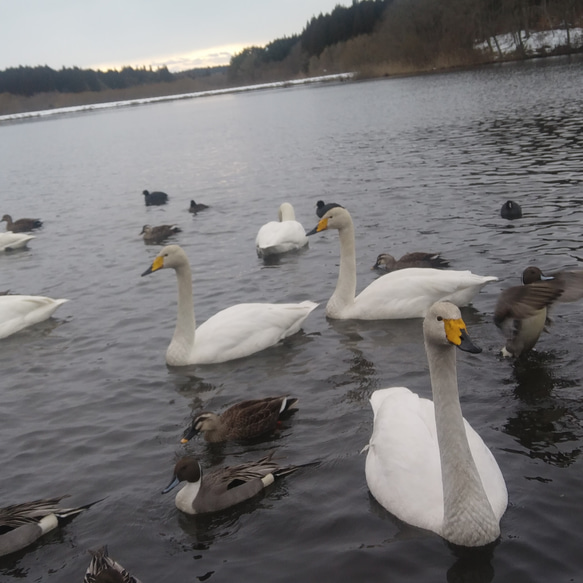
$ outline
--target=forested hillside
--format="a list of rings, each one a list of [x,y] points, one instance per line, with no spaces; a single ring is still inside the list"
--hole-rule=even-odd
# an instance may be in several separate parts
[[[312,17],[301,32],[295,35],[274,40],[264,47],[249,47],[233,57],[228,66],[171,73],[165,67],[157,69],[125,67],[121,70],[96,71],[68,67],[57,71],[47,66],[21,66],[0,71],[0,114],[40,107],[50,108],[85,103],[192,92],[244,84],[274,81],[350,71],[365,76],[398,74],[486,62],[501,58],[523,58],[529,56],[525,44],[530,34],[540,30],[563,29],[566,33],[564,46],[558,48],[541,47],[540,54],[583,50],[583,40],[574,31],[583,25],[583,1],[575,0],[354,0],[349,7],[338,6],[330,13]],[[513,54],[504,53],[497,44],[496,35],[512,34],[516,48]]]

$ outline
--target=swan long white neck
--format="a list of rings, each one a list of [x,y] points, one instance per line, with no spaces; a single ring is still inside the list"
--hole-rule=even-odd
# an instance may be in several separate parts
[[[469,446],[459,400],[456,367],[455,346],[437,346],[426,343],[435,410],[436,426],[439,446],[444,496],[444,515],[442,536],[454,544],[466,546],[479,546],[495,540],[500,534],[499,523],[495,516],[483,486]]]
[[[191,269],[187,261],[175,268],[178,285],[178,296],[177,319],[176,325],[172,340],[167,351],[167,363],[171,365],[181,365],[188,361],[188,357],[192,350],[194,343],[196,325],[193,301],[192,276]]]
[[[326,314],[331,317],[340,317],[342,311],[354,303],[356,292],[356,263],[354,227],[351,220],[350,223],[339,230],[340,250],[340,263],[339,274],[335,291],[328,302],[326,310]]]

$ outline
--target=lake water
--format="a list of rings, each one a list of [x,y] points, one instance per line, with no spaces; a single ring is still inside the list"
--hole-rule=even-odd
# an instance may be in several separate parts
[[[146,583],[188,581],[414,581],[578,581],[583,567],[583,379],[583,316],[581,303],[557,305],[552,328],[538,341],[537,352],[518,364],[499,358],[502,339],[491,318],[499,290],[519,283],[523,267],[534,263],[546,271],[579,267],[583,259],[583,58],[541,60],[437,75],[287,88],[179,101],[0,125],[0,212],[45,221],[28,250],[0,255],[0,290],[70,299],[51,320],[1,341],[0,506],[69,492],[71,505],[107,498],[24,552],[0,560],[0,581],[80,582],[90,559],[87,551],[108,543],[111,555]],[[370,269],[379,252],[439,251],[454,267],[501,278],[485,287],[463,314],[474,341],[485,349],[479,356],[458,352],[458,371],[463,413],[490,446],[505,476],[510,497],[499,543],[491,552],[458,555],[436,535],[401,524],[375,502],[367,490],[362,450],[372,431],[369,395],[377,388],[402,384],[427,397],[431,396],[420,321],[328,322],[323,311],[336,283],[339,249],[336,231],[311,236],[308,250],[266,266],[255,255],[254,238],[261,225],[276,218],[280,202],[291,202],[306,230],[316,226],[316,200],[341,202],[352,213],[356,230],[359,291],[377,276]],[[140,278],[160,248],[145,245],[138,233],[144,224],[178,224],[183,230],[174,240],[186,249],[192,263],[196,314],[199,322],[232,303],[252,301],[320,301],[301,333],[277,347],[242,360],[212,366],[168,368],[163,359],[175,325],[176,280],[171,269]],[[282,479],[262,496],[229,511],[206,517],[186,517],[174,508],[174,494],[159,494],[170,479],[175,459],[186,452],[199,456],[205,468],[257,459],[274,448],[284,463],[321,462]],[[284,393],[299,397],[300,410],[276,436],[248,444],[206,445],[199,437],[183,447],[178,441],[193,412],[222,409],[240,400]],[[511,223],[500,218],[499,209],[508,198],[521,203],[525,217]],[[166,190],[171,200],[165,207],[145,207],[141,190]],[[187,210],[191,198],[212,208],[193,217]]]

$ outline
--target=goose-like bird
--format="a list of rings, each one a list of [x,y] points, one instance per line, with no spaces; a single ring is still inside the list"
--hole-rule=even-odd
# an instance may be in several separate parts
[[[273,453],[257,461],[230,467],[228,466],[205,474],[198,460],[192,457],[183,457],[176,463],[172,480],[162,493],[167,493],[182,481],[188,482],[177,494],[175,500],[176,508],[188,514],[201,514],[223,510],[251,498],[273,483],[277,478],[294,472],[299,466],[280,467],[276,462],[272,461]]]
[[[297,399],[286,396],[247,400],[236,404],[228,408],[220,415],[210,412],[204,412],[197,415],[181,441],[183,443],[187,442],[200,432],[204,434],[204,439],[208,442],[214,443],[232,440],[242,440],[251,439],[274,431],[283,415],[296,410]]]
[[[259,257],[266,257],[280,254],[292,251],[297,251],[308,244],[308,239],[302,224],[295,220],[295,213],[293,207],[290,203],[282,203],[279,208],[278,213],[279,220],[266,223],[259,230],[255,241],[257,253]]]
[[[107,545],[99,549],[95,551],[88,550],[92,557],[84,578],[82,583],[141,583],[141,581],[132,575],[121,565],[109,556]]]
[[[193,213],[197,213],[201,211],[209,208],[209,206],[205,204],[201,203],[197,203],[193,200],[191,200],[190,203],[189,212]]]
[[[428,268],[443,269],[449,267],[449,262],[442,258],[439,253],[419,252],[412,252],[404,255],[398,259],[387,253],[379,254],[373,268],[381,271],[385,271],[389,272],[413,267],[418,268]]]
[[[461,306],[467,305],[483,286],[490,281],[496,281],[498,277],[476,275],[468,271],[451,271],[426,268],[413,268],[403,269],[389,273],[375,280],[356,297],[356,263],[354,227],[349,211],[337,206],[326,213],[309,235],[329,229],[338,229],[340,242],[340,267],[336,288],[326,307],[326,314],[329,318],[370,320],[379,319],[403,319],[424,317],[429,307],[437,301],[446,300]]]
[[[42,226],[42,221],[38,219],[23,218],[13,221],[10,215],[4,214],[0,222],[7,222],[6,230],[14,233],[18,233],[29,232]]]
[[[501,292],[497,302],[494,314],[494,322],[504,335],[506,339],[506,343],[502,350],[503,357],[517,357],[524,352],[533,348],[549,321],[548,316],[548,310],[554,302],[572,302],[583,298],[583,270],[561,271],[545,276],[538,267],[530,266],[523,271],[522,278],[523,285],[511,287]]]
[[[54,299],[42,296],[16,295],[4,295],[0,297],[0,339],[7,337],[25,328],[43,321],[51,317],[58,307],[70,300],[64,299]]]
[[[94,504],[94,502],[84,506],[69,508],[63,508],[60,503],[64,496],[56,498],[39,500],[0,508],[0,556],[16,552],[25,548],[47,533],[80,513]]]
[[[519,204],[513,201],[509,200],[502,205],[500,213],[502,218],[509,220],[513,220],[517,219],[522,218],[522,210]]]
[[[333,208],[339,207],[343,208],[341,204],[335,203],[326,203],[322,200],[318,200],[316,204],[316,213],[319,218],[322,218],[327,211]]]
[[[178,309],[176,326],[172,340],[166,352],[166,363],[173,366],[219,363],[248,356],[276,344],[281,340],[299,331],[305,319],[319,305],[310,301],[283,304],[267,303],[243,303],[232,306],[217,313],[197,328],[196,324],[193,304],[192,275],[188,259],[183,249],[176,245],[169,245],[162,249],[150,267],[142,275],[146,275],[164,268],[171,268],[175,270],[178,284]]]
[[[161,243],[171,236],[182,231],[177,225],[161,225],[152,227],[151,225],[144,225],[140,235],[142,235],[145,242],[157,244]]]
[[[142,194],[144,195],[145,199],[145,205],[148,206],[159,205],[163,205],[167,203],[169,198],[167,194],[163,192],[159,191],[149,192],[148,190],[144,190]]]
[[[508,497],[504,478],[491,452],[480,437],[462,416],[458,392],[455,347],[472,352],[480,351],[469,339],[459,309],[449,302],[439,302],[430,308],[424,321],[423,328],[433,396],[433,401],[422,398],[401,386],[374,391],[371,397],[374,419],[374,428],[367,448],[366,479],[371,493],[384,508],[406,523],[432,531],[454,544],[469,547],[483,546],[496,540],[500,534],[500,520],[507,506]]]
[[[35,238],[34,236],[23,233],[4,232],[0,234],[0,252],[10,251],[26,247],[29,241]]]

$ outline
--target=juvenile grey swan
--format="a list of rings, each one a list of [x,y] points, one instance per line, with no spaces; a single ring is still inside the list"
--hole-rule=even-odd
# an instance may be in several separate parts
[[[164,268],[175,269],[178,286],[178,309],[174,334],[166,353],[166,363],[173,366],[218,363],[248,356],[276,344],[281,340],[298,332],[309,313],[319,305],[310,301],[283,304],[267,303],[243,303],[232,306],[217,313],[197,328],[193,303],[192,274],[188,259],[183,249],[176,245],[169,245],[162,249],[152,264],[141,276],[144,276]]]
[[[459,400],[456,367],[456,347],[471,352],[481,352],[469,339],[459,309],[449,302],[439,302],[432,306],[425,317],[423,328],[433,396],[433,401],[422,398],[403,387],[394,387],[375,391],[371,397],[374,419],[374,428],[367,448],[366,479],[371,493],[384,508],[406,523],[432,531],[454,544],[469,547],[483,546],[496,540],[500,534],[500,520],[507,506],[508,497],[504,478],[492,454],[480,437],[463,417]]]

